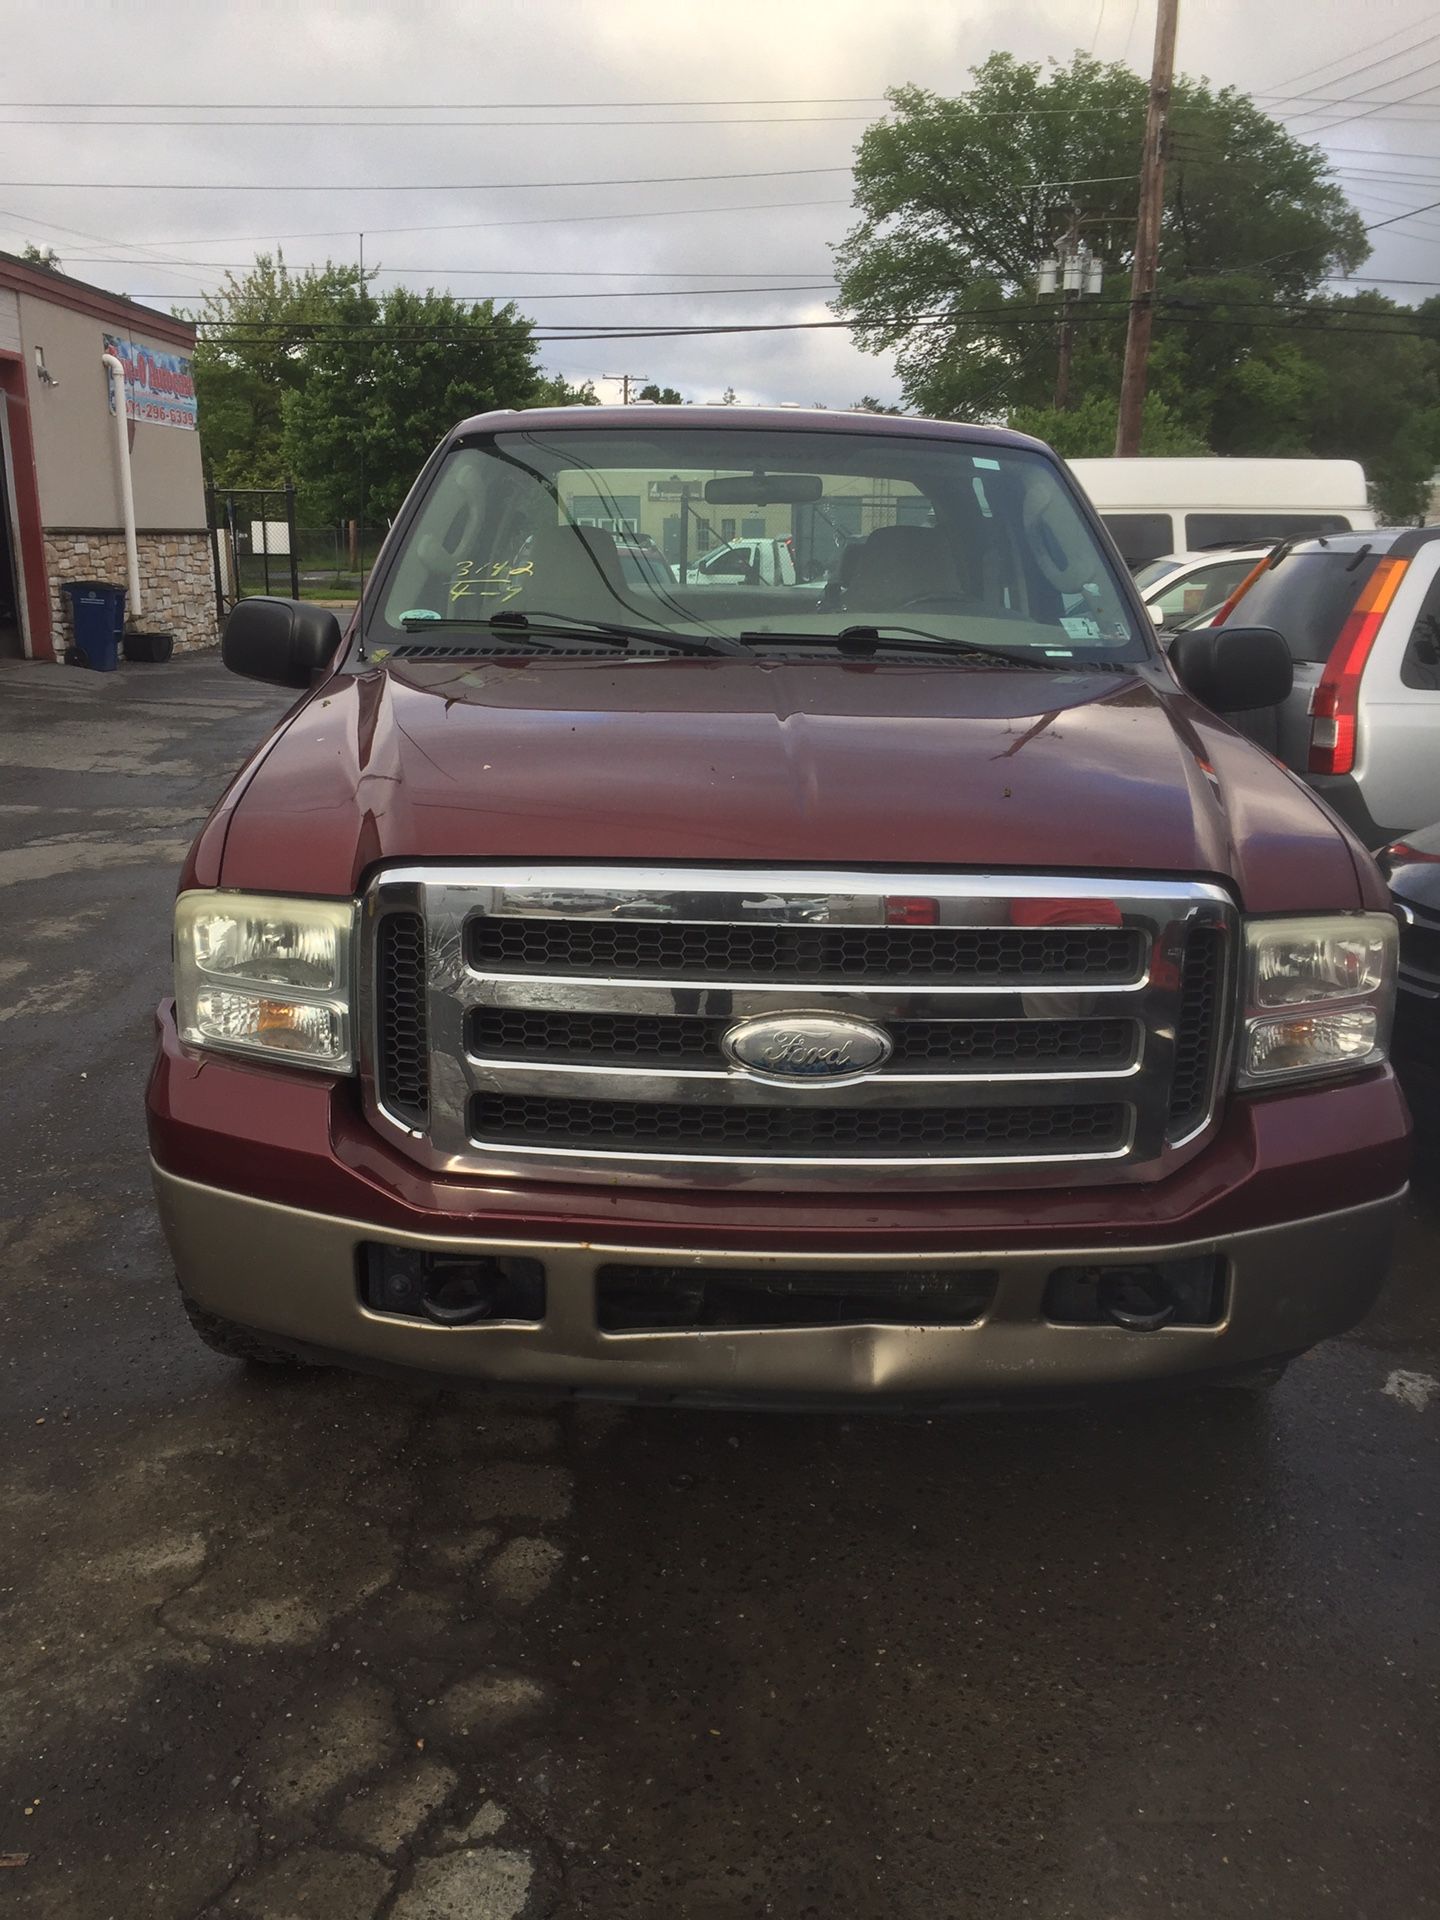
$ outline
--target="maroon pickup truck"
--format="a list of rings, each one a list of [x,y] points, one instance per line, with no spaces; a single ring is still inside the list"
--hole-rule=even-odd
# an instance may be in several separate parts
[[[1179,636],[1167,663],[1117,554],[1063,465],[1038,443],[995,429],[825,412],[626,408],[498,413],[466,421],[430,459],[386,541],[347,634],[320,608],[243,600],[225,630],[226,663],[302,696],[218,802],[188,858],[176,907],[176,996],[162,1007],[148,1114],[160,1208],[193,1324],[220,1352],[258,1361],[334,1360],[565,1392],[754,1403],[906,1398],[923,1404],[1275,1376],[1288,1358],[1357,1321],[1381,1286],[1408,1166],[1408,1119],[1387,1059],[1397,940],[1385,889],[1367,853],[1301,783],[1215,716],[1283,699],[1291,661],[1277,634],[1224,628]],[[726,539],[791,542],[794,581],[702,577],[694,559]],[[619,563],[638,539],[656,556],[643,571]]]

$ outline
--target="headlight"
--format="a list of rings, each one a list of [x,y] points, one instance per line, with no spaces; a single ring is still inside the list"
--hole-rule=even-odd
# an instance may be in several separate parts
[[[1293,1077],[1369,1067],[1386,1059],[1394,997],[1398,946],[1396,922],[1389,914],[1354,914],[1251,920],[1245,926],[1245,1012],[1236,1081],[1240,1087],[1259,1088]]]
[[[351,977],[354,908],[352,903],[197,890],[178,897],[175,918],[175,963],[177,1018],[181,1039],[194,1046],[252,1053],[341,1073],[352,1070]]]

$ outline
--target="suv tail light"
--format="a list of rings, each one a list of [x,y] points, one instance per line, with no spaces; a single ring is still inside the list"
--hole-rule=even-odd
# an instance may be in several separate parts
[[[1362,674],[1386,614],[1409,565],[1408,558],[1383,558],[1363,587],[1333,647],[1311,701],[1312,728],[1307,770],[1312,773],[1343,774],[1351,772],[1355,762],[1358,695]]]

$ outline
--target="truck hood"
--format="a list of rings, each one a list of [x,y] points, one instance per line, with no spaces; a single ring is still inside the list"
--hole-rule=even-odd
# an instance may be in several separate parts
[[[295,711],[231,789],[192,856],[191,883],[330,895],[348,895],[378,862],[525,859],[1047,870],[1205,876],[1228,882],[1250,911],[1384,903],[1378,874],[1333,817],[1287,772],[1179,692],[1163,671],[1065,673],[844,661],[828,656],[813,661],[482,659],[396,665],[333,678]]]

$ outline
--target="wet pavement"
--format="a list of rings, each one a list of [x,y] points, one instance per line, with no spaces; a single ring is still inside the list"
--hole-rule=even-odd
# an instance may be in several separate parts
[[[287,697],[225,677],[212,658],[108,675],[0,667],[0,1110],[9,1151],[0,1185],[0,1610],[0,1911],[43,1920],[533,1920],[982,1917],[1408,1920],[1440,1913],[1440,1436],[1440,1178],[1412,1201],[1396,1278],[1366,1326],[1298,1363],[1268,1402],[1225,1396],[1118,1410],[928,1420],[678,1413],[502,1402],[327,1373],[255,1377],[198,1347],[183,1321],[149,1205],[140,1107],[153,1003],[165,987],[173,878],[195,822]]]

